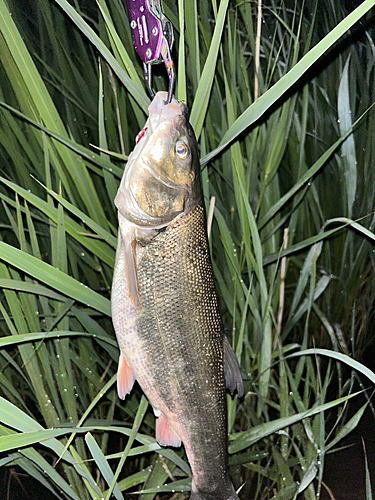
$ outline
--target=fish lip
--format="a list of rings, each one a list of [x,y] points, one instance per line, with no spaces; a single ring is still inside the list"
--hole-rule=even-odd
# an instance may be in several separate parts
[[[187,107],[183,103],[179,103],[177,99],[173,95],[170,104],[164,104],[167,97],[167,92],[162,91],[157,93],[148,108],[149,116],[149,125],[151,128],[152,133],[159,127],[162,122],[169,121],[174,117],[180,115],[187,115]]]

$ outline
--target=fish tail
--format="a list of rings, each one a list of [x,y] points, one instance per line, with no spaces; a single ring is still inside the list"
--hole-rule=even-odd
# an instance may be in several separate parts
[[[190,500],[239,500],[239,499],[238,495],[234,492],[228,496],[225,493],[224,495],[218,494],[215,493],[214,495],[205,493],[203,492],[192,492],[190,496]]]
[[[220,490],[216,488],[215,492],[207,492],[196,490],[192,489],[191,494],[189,500],[240,500],[234,489],[233,485],[229,481],[229,485]]]

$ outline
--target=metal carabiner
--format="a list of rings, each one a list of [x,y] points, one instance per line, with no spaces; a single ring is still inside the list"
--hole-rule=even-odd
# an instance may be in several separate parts
[[[137,53],[142,60],[144,67],[144,77],[146,87],[152,98],[154,95],[152,88],[152,74],[151,65],[164,62],[167,71],[169,82],[168,95],[166,103],[171,102],[175,76],[173,62],[171,56],[171,50],[173,45],[174,39],[173,27],[171,23],[162,12],[161,7],[160,0],[127,0],[133,44]]]

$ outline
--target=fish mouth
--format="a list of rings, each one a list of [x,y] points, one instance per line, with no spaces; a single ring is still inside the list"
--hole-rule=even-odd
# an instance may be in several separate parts
[[[133,151],[129,157],[129,160],[135,162],[143,151],[151,136],[166,123],[170,122],[177,117],[182,115],[187,117],[188,112],[186,105],[177,101],[173,95],[170,104],[165,104],[168,94],[169,93],[160,91],[155,96],[148,108],[149,114],[145,125],[137,137],[135,146]]]
[[[187,109],[186,105],[177,101],[173,95],[170,104],[165,104],[167,97],[167,92],[158,92],[148,108],[149,114],[149,118],[148,120],[152,134],[160,126],[162,122],[167,122],[179,115],[187,115]]]

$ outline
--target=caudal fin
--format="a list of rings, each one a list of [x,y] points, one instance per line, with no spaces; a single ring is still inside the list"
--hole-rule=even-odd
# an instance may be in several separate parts
[[[225,495],[226,496],[221,496],[217,494],[213,495],[199,492],[192,492],[190,496],[190,500],[239,500],[239,496],[235,493],[231,494],[229,497]]]
[[[217,489],[213,492],[206,492],[194,490],[194,484],[190,496],[190,500],[240,500],[234,489],[233,485],[232,485],[228,479],[228,485],[223,487],[221,490]]]

